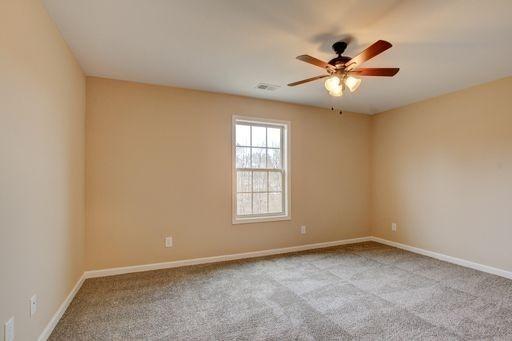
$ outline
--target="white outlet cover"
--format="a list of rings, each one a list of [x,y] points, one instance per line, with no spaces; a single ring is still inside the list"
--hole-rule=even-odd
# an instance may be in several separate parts
[[[306,228],[306,227],[307,226],[303,225],[301,227],[301,234],[306,234],[306,230],[307,232]]]
[[[14,317],[12,317],[5,323],[4,328],[4,340],[7,341],[14,341],[15,334],[14,325]]]
[[[33,316],[37,311],[37,303],[38,305],[37,295],[34,294],[30,299],[30,316]]]
[[[166,237],[165,240],[165,247],[167,247],[168,248],[173,246],[173,239],[170,235],[169,237]]]
[[[391,226],[392,231],[397,231],[397,224],[396,223],[392,223]]]

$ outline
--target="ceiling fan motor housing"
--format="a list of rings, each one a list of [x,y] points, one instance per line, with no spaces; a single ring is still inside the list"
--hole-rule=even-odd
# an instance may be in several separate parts
[[[351,58],[346,56],[338,56],[338,57],[331,59],[328,63],[336,67],[338,65],[343,65],[347,63],[347,62],[351,60]]]

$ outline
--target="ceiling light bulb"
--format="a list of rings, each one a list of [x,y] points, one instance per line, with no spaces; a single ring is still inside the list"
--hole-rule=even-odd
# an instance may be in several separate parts
[[[327,79],[324,84],[326,89],[330,92],[336,90],[339,86],[340,88],[340,79],[336,76],[332,76]]]
[[[342,86],[338,86],[338,87],[329,92],[330,95],[335,97],[339,97],[343,95]]]
[[[356,78],[351,76],[350,76],[345,79],[345,85],[349,88],[350,92],[353,92],[357,90],[361,83],[361,79]]]

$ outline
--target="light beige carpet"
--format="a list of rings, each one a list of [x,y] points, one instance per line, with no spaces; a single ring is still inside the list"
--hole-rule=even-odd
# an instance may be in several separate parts
[[[51,336],[51,340],[353,340],[512,340],[512,281],[375,243],[362,243],[348,246],[248,260],[91,279],[85,282]]]

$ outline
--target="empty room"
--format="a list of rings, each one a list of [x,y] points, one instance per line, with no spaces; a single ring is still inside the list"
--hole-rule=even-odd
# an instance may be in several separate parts
[[[0,0],[0,341],[121,340],[512,340],[512,0],[491,0]]]

